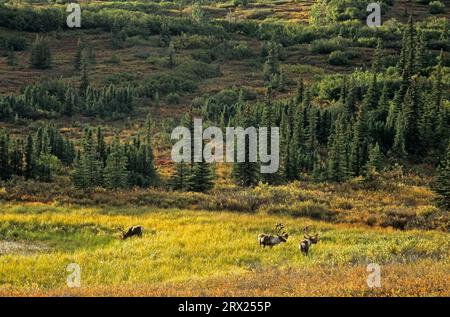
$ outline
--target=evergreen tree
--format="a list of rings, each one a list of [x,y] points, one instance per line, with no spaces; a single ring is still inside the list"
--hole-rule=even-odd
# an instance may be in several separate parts
[[[275,116],[270,89],[269,89],[266,96],[266,100],[263,105],[262,122],[262,127],[267,127],[267,137],[266,139],[267,149],[271,149],[271,145],[272,141],[271,137],[272,127],[275,127]],[[275,183],[277,177],[277,173],[261,173],[261,180],[266,183],[271,184]],[[261,142],[261,140],[258,141]]]
[[[383,55],[383,51],[382,42],[381,38],[378,38],[377,46],[372,60],[372,71],[376,73],[376,72],[380,72],[384,69],[383,60],[382,62]]]
[[[392,148],[391,149],[390,154],[396,161],[401,163],[401,162],[405,160],[407,155],[405,144],[405,130],[404,117],[402,113],[401,112],[398,116],[396,123],[395,134],[394,143]]]
[[[5,133],[3,131],[0,135],[0,179],[5,180],[9,179],[11,175],[11,170],[9,158],[9,136]]]
[[[250,187],[256,185],[259,181],[258,177],[259,171],[258,164],[254,162],[250,162],[250,157],[249,136],[246,136],[245,141],[245,162],[237,162],[236,157],[233,166],[233,177],[238,185],[246,187]],[[249,106],[247,104],[242,112],[238,114],[237,125],[242,127],[245,129],[248,127],[253,127],[254,125],[253,117]]]
[[[78,97],[74,89],[70,87],[66,91],[64,100],[64,104],[62,113],[67,116],[72,116],[76,111],[78,107]]]
[[[353,176],[357,176],[361,175],[363,167],[367,160],[368,142],[367,116],[366,108],[363,103],[360,109],[357,119],[354,126],[353,137],[351,146],[350,151],[350,171]]]
[[[194,167],[192,168],[192,172],[189,178],[189,190],[197,192],[205,192],[209,190],[213,187],[213,179],[211,169],[209,165],[202,158],[202,161],[194,163]]]
[[[335,122],[333,131],[329,138],[328,147],[328,178],[333,181],[340,182],[344,181],[347,176],[347,168],[346,164],[347,160],[346,144],[346,139],[343,126],[342,119],[343,118],[339,117]]]
[[[84,46],[81,39],[79,37],[77,44],[77,46],[74,57],[74,70],[79,71],[81,70],[82,64],[83,52]]]
[[[189,166],[185,163],[178,163],[176,164],[175,165],[175,170],[173,174],[171,176],[169,183],[170,187],[175,190],[184,190],[188,189],[190,185],[189,181],[191,176],[190,174],[190,170]]]
[[[51,67],[51,62],[52,58],[50,49],[47,41],[43,37],[37,36],[31,48],[31,57],[30,62],[33,67],[39,69],[46,69]]]
[[[345,98],[343,116],[343,120],[348,122],[353,120],[357,107],[356,105],[358,100],[358,88],[355,83],[355,79],[351,78],[347,88],[346,90],[347,92],[347,97]]]
[[[289,181],[294,180],[296,176],[297,169],[295,165],[296,161],[292,152],[295,152],[293,138],[293,132],[291,118],[291,107],[293,106],[288,104],[285,111],[282,112],[281,127],[280,126],[281,132],[280,152],[281,156],[281,168],[284,178]]]
[[[339,102],[344,106],[346,103],[347,98],[348,90],[347,76],[343,76],[343,79],[341,84],[340,93]]]
[[[449,136],[450,136],[448,127],[447,112],[446,108],[443,105],[443,99],[444,89],[442,68],[443,66],[443,53],[442,49],[440,55],[438,59],[438,64],[433,74],[433,79],[432,88],[431,92],[430,99],[432,110],[436,115],[435,118],[437,118],[437,123],[435,123],[434,132],[436,139],[440,139],[434,143],[438,144],[446,141]]]
[[[443,208],[450,211],[450,143],[447,148],[445,156],[441,162],[440,166],[438,167],[437,172],[436,180],[433,186],[433,190],[435,191],[438,196],[438,204]]]
[[[381,171],[382,167],[382,154],[379,146],[377,142],[376,144],[370,147],[369,152],[369,158],[365,168],[366,170],[366,174],[377,172]]]
[[[85,95],[88,88],[90,84],[89,82],[88,71],[88,67],[87,63],[83,63],[82,66],[81,76],[80,80],[80,84],[79,89],[81,94],[84,95]]]
[[[23,169],[23,144],[21,140],[17,139],[16,139],[13,144],[12,149],[10,156],[10,163],[11,173],[15,175],[22,175]]]
[[[416,53],[415,49],[416,43],[416,31],[412,15],[410,15],[408,22],[405,28],[404,28],[401,53],[400,54],[399,67],[402,73],[403,80],[408,80],[415,72],[415,61]]]
[[[302,75],[300,75],[299,79],[298,79],[296,91],[294,99],[295,100],[295,104],[297,105],[302,102],[304,98],[305,88],[304,80]]]
[[[427,44],[425,38],[425,33],[421,30],[417,37],[418,41],[417,42],[415,65],[416,72],[419,74],[425,75],[425,70],[428,63],[427,62],[428,53]]]
[[[406,152],[410,154],[417,154],[420,149],[419,129],[419,118],[421,110],[419,92],[418,87],[418,83],[414,79],[411,85],[408,89],[405,96],[404,100],[403,109],[403,117],[405,145]]]
[[[279,44],[278,44],[274,42],[269,42],[268,47],[268,54],[266,58],[266,61],[263,66],[263,72],[265,81],[270,85],[273,83],[273,79],[277,77],[278,77],[279,73]]]
[[[171,40],[169,45],[168,52],[168,65],[171,69],[172,68],[176,65],[175,56],[175,49],[174,45],[172,41]]]
[[[128,186],[127,160],[120,145],[119,139],[118,135],[115,136],[111,149],[111,152],[108,156],[105,167],[103,177],[104,175],[104,183],[107,188],[115,189],[120,188],[124,188]]]
[[[169,27],[167,23],[162,23],[161,26],[160,41],[160,45],[163,47],[168,47],[171,42],[171,35]]]
[[[363,102],[363,106],[365,109],[365,111],[370,111],[376,109],[378,103],[379,95],[377,80],[377,76],[376,73],[373,73],[371,82],[367,91],[365,95],[364,96]]]
[[[84,151],[78,153],[74,166],[73,181],[76,187],[84,189],[89,189],[93,187],[98,186],[102,184],[102,175],[103,171],[102,166],[102,162],[98,158],[95,148],[93,134],[92,129],[87,128],[84,133],[82,144],[82,150]]]
[[[97,133],[96,131],[97,136],[96,141],[97,141],[96,146],[96,151],[98,159],[102,162],[103,166],[107,165],[106,164],[107,156],[108,156],[106,151],[107,149],[106,143],[104,139],[104,134],[102,129],[99,125],[99,127],[97,127]]]
[[[28,134],[27,139],[27,141],[25,151],[25,172],[24,170],[25,178],[27,179],[31,178],[33,176],[34,162],[34,144],[33,139],[31,134]]]
[[[152,141],[153,143],[152,134],[153,122],[151,117],[150,114],[147,116],[146,123],[146,134],[145,143],[144,147],[146,151],[144,156],[145,158],[145,167],[144,165],[145,174],[151,178],[157,178],[157,173],[154,164],[154,159],[153,148]]]

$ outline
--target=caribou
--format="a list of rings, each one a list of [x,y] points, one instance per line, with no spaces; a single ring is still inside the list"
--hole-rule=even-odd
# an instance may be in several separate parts
[[[306,227],[304,229],[304,238],[300,243],[299,248],[301,252],[305,255],[308,255],[309,250],[312,245],[312,244],[316,244],[319,240],[319,235],[317,232],[315,235],[311,235],[308,233],[309,229],[310,228]]]
[[[279,224],[276,224],[275,229],[276,234],[275,235],[263,234],[259,234],[258,236],[258,240],[260,247],[270,246],[271,247],[278,245],[278,244],[286,242],[288,238],[288,234],[285,230],[285,226],[281,223],[277,223]]]
[[[131,226],[127,231],[123,231],[122,234],[122,239],[124,240],[133,236],[135,236],[142,237],[143,231],[143,226]]]

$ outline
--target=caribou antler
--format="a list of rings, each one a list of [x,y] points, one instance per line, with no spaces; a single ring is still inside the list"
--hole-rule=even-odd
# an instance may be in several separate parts
[[[277,235],[287,238],[288,234],[286,230],[285,231],[285,226],[281,223],[280,223],[276,225]]]
[[[275,229],[277,234],[280,234],[281,231],[284,230],[285,227],[284,226],[282,223],[278,223],[277,225],[276,223]]]

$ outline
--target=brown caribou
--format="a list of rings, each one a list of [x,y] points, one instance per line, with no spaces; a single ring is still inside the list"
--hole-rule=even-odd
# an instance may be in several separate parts
[[[312,245],[312,244],[316,244],[319,240],[319,235],[317,232],[315,235],[311,235],[308,233],[309,229],[310,228],[306,227],[304,229],[304,238],[300,243],[299,248],[301,252],[305,255],[308,255],[309,250]]]
[[[264,234],[260,234],[258,235],[258,239],[259,245],[263,247],[268,246],[272,247],[278,245],[278,244],[286,242],[288,238],[288,233],[284,230],[285,228],[283,224],[282,223],[278,223],[275,227],[276,234],[274,235]]]
[[[143,226],[131,226],[127,231],[123,231],[122,234],[122,239],[124,240],[133,236],[135,236],[142,237],[143,231]]]

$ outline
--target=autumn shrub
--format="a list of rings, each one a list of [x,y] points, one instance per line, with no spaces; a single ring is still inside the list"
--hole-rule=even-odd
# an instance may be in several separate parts
[[[310,45],[310,50],[312,53],[327,54],[328,54],[334,51],[341,50],[347,48],[351,45],[352,41],[347,39],[340,36],[329,39],[321,39],[313,41]]]
[[[350,61],[345,52],[338,50],[339,51],[334,51],[330,53],[328,60],[328,61],[331,65],[340,66],[348,65]]]
[[[429,3],[429,9],[431,14],[441,14],[446,12],[446,9],[445,4],[440,1],[433,1]]]

